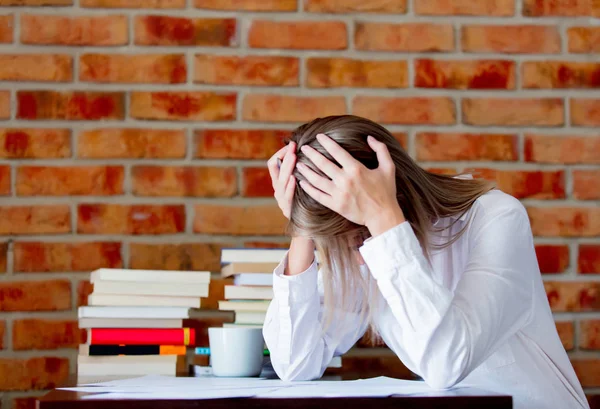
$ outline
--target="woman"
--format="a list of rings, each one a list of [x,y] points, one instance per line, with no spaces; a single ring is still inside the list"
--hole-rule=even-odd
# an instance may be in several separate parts
[[[267,314],[263,332],[275,371],[284,381],[320,378],[333,356],[344,354],[369,328],[396,353],[403,363],[433,388],[448,388],[458,384],[513,395],[515,409],[589,408],[585,396],[558,336],[541,279],[527,213],[519,201],[481,180],[436,175],[422,170],[383,126],[355,116],[337,116],[317,119],[294,130],[290,143],[271,158],[268,164],[278,205],[289,220],[290,251],[274,273],[274,297]],[[315,247],[318,255],[319,271],[314,260]]]

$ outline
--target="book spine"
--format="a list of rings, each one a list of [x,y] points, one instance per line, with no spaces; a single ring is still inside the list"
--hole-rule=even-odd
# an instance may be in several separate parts
[[[121,329],[95,328],[90,330],[90,345],[125,345],[129,344],[134,345],[195,345],[195,330],[191,328],[163,329]]]
[[[162,345],[89,345],[89,356],[106,356],[129,355],[186,355],[186,346]]]

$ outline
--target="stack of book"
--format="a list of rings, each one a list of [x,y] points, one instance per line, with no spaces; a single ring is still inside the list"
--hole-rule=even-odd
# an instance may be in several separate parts
[[[201,310],[202,298],[209,295],[210,272],[162,271],[148,270],[100,269],[91,273],[90,280],[94,287],[87,306],[79,308],[79,327],[87,330],[87,343],[80,346],[78,360],[78,378],[108,376],[135,375],[174,375],[187,372],[196,341],[198,319],[206,313]]]
[[[287,249],[274,248],[264,249],[223,248],[221,254],[221,262],[222,268],[221,273],[223,277],[233,277],[234,284],[225,286],[224,295],[225,301],[219,301],[219,310],[235,311],[235,320],[233,324],[224,324],[224,326],[249,326],[262,327],[264,323],[266,312],[273,295],[273,271],[285,255]]]

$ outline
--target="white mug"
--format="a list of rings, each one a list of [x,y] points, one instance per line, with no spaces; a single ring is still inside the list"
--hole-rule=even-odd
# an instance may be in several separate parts
[[[261,373],[263,362],[264,341],[262,333],[262,328],[245,328],[238,327],[234,328],[208,328],[212,370],[214,376],[227,377],[250,377],[257,376]]]

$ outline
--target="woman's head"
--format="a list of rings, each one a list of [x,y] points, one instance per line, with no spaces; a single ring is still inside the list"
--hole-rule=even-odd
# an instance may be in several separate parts
[[[366,167],[372,170],[378,166],[377,156],[367,143],[367,136],[371,136],[386,145],[396,169],[396,197],[406,219],[410,223],[426,254],[429,248],[428,237],[432,230],[432,222],[441,217],[465,213],[476,199],[494,186],[485,181],[459,179],[446,175],[433,174],[421,168],[405,151],[393,135],[381,125],[367,119],[351,115],[342,115],[318,118],[299,127],[293,131],[290,140],[297,144],[297,163],[303,163],[320,175],[326,177],[303,153],[300,148],[305,145],[311,146],[332,162],[339,165],[317,140],[316,135],[321,133],[326,134]],[[370,235],[365,227],[353,223],[314,200],[302,188],[297,188],[293,200],[288,231],[291,236],[308,236],[314,239],[320,258],[322,267],[329,279],[323,282],[340,281],[344,287],[353,286],[361,281],[351,253]],[[298,182],[305,177],[296,169],[293,174]],[[335,274],[334,271],[344,271],[344,274]],[[369,287],[363,282],[361,287]]]

